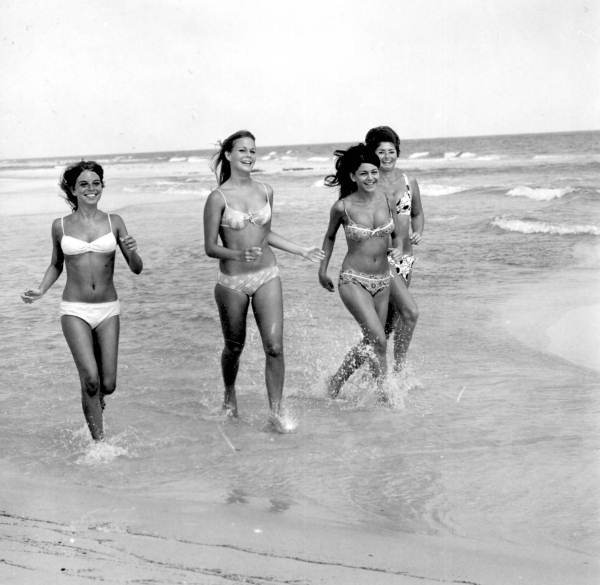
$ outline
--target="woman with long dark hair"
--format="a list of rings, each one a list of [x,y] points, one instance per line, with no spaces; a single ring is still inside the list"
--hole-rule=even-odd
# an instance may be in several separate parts
[[[378,190],[380,160],[374,152],[362,143],[345,150],[336,151],[336,173],[325,178],[325,185],[339,188],[339,198],[331,207],[329,223],[323,244],[325,256],[320,265],[319,280],[322,286],[333,293],[335,287],[327,272],[337,233],[340,227],[344,229],[348,248],[338,280],[338,288],[341,299],[361,328],[363,337],[360,347],[365,356],[370,349],[374,355],[372,363],[378,388],[383,399],[383,383],[387,370],[385,324],[392,280],[388,256],[397,261],[401,260],[403,249],[397,247],[400,243],[397,213],[389,198]],[[329,381],[329,394],[337,397],[343,383],[347,379],[346,372],[353,365],[345,359],[335,375]]]

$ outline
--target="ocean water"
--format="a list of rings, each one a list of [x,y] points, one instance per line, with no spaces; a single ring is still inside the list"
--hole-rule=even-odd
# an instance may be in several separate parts
[[[197,502],[212,502],[310,518],[394,534],[409,533],[576,551],[593,557],[600,552],[600,463],[600,358],[598,350],[600,239],[600,132],[405,140],[398,167],[419,179],[426,221],[411,288],[421,312],[404,374],[388,382],[394,401],[388,408],[377,404],[369,376],[357,372],[336,402],[326,398],[324,382],[360,333],[338,297],[318,286],[316,265],[277,251],[284,286],[286,374],[285,403],[297,429],[286,436],[266,432],[266,393],[263,380],[264,359],[253,316],[238,378],[239,421],[225,419],[220,412],[222,389],[219,367],[221,333],[213,293],[217,264],[203,252],[202,209],[215,180],[208,169],[209,151],[97,156],[107,175],[101,208],[121,214],[138,242],[146,269],[136,278],[119,258],[115,278],[123,307],[118,385],[105,410],[107,442],[93,445],[83,424],[76,371],[59,327],[58,308],[64,276],[40,302],[28,307],[19,300],[20,291],[38,283],[50,259],[51,219],[69,212],[56,187],[62,167],[78,156],[0,162],[0,236],[5,265],[0,307],[3,373],[0,388],[0,458],[7,482],[10,469],[24,480],[110,494],[116,501],[144,502],[146,513],[136,518],[159,534],[165,517],[193,510]],[[301,243],[321,244],[335,192],[323,187],[322,177],[332,170],[332,150],[344,144],[260,147],[255,176],[275,189],[273,230]],[[340,232],[331,264],[332,276],[339,267],[346,247]],[[100,521],[103,512],[90,510],[85,522]]]

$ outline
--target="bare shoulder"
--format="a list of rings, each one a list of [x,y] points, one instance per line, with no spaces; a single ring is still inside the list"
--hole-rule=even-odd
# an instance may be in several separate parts
[[[64,218],[60,217],[54,219],[51,226],[51,234],[54,236],[62,236],[62,231],[63,219]]]
[[[416,178],[412,177],[409,180],[410,189],[413,196],[419,196],[420,194],[420,190],[418,182]]]
[[[272,200],[274,196],[274,191],[271,185],[267,183],[261,182],[257,182],[257,187],[260,189],[262,193],[266,193],[267,197],[272,201]]]
[[[107,216],[111,218],[110,219],[112,225],[118,227],[124,227],[124,221],[120,215],[111,213],[107,213]]]
[[[220,187],[217,187],[210,192],[208,196],[206,201],[206,205],[214,205],[220,202],[224,205],[224,196],[222,191]]]
[[[333,204],[331,208],[331,213],[340,215],[344,213],[346,208],[345,203],[345,201],[341,199],[337,199]]]

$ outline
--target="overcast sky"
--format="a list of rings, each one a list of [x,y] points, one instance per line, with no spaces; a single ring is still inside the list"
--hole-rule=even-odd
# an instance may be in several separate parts
[[[0,28],[0,62],[2,68],[0,158],[210,148],[215,141],[243,127],[255,132],[259,145],[272,145],[359,140],[372,125],[390,124],[405,138],[600,129],[600,0],[318,0],[4,0]]]

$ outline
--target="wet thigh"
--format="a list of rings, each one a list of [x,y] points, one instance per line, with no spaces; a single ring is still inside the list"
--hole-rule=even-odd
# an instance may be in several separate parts
[[[217,284],[214,293],[219,313],[222,331],[225,341],[232,341],[242,345],[245,343],[247,314],[250,301],[249,297],[245,294]]]
[[[259,288],[252,297],[252,305],[255,318],[261,337],[264,347],[281,347],[283,338],[283,299],[282,294],[281,279],[278,277],[270,280]]]
[[[116,378],[118,354],[118,348],[120,328],[120,317],[117,314],[101,323],[93,332],[96,357],[103,388],[114,389],[116,382]]]
[[[394,305],[395,311],[401,314],[404,313],[409,312],[414,314],[418,309],[415,301],[408,289],[407,285],[403,281],[402,277],[399,276],[392,279],[392,282],[390,288],[390,302]]]
[[[62,330],[74,360],[79,373],[80,379],[95,379],[98,375],[98,367],[94,347],[94,340],[91,327],[83,320],[78,317],[70,315],[62,315],[61,320]]]
[[[350,283],[346,283],[338,287],[340,296],[344,304],[362,328],[365,334],[374,339],[381,339],[385,338],[382,317],[383,314],[383,320],[387,311],[387,303],[388,295],[384,293],[379,300],[374,299],[371,294],[358,284]],[[378,310],[383,311],[382,315]]]

